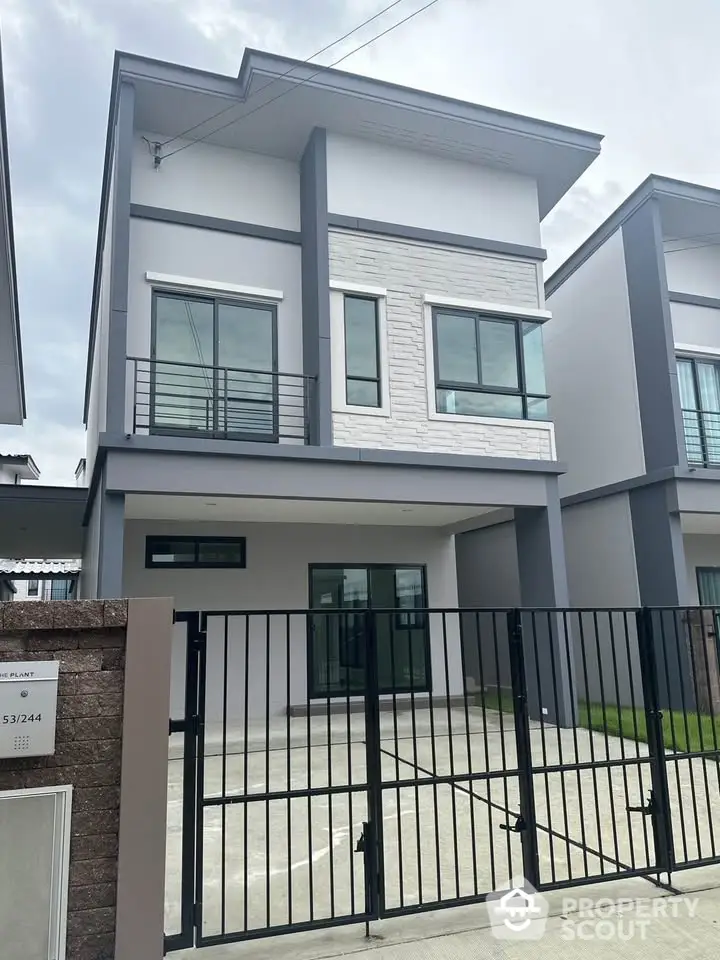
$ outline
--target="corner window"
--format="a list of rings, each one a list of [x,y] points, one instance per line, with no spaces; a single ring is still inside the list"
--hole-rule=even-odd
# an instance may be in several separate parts
[[[381,407],[378,316],[377,299],[345,294],[344,300],[345,363],[346,379],[346,400],[349,405],[373,407]]]
[[[184,569],[191,568],[244,568],[246,564],[246,538],[231,538],[223,537],[209,538],[148,536],[146,540],[146,568]]]
[[[475,416],[543,420],[548,419],[547,396],[545,383],[541,323],[513,318],[502,318],[473,311],[433,308],[432,316],[435,362],[435,400],[437,413]]]

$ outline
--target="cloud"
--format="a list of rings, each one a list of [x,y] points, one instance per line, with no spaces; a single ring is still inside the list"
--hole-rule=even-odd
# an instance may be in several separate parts
[[[112,59],[115,48],[228,74],[237,73],[246,44],[304,58],[381,8],[388,0],[29,0],[0,0],[22,321],[29,415],[24,432],[0,427],[0,446],[24,447],[36,457],[46,482],[72,482],[75,462],[83,454],[82,399],[97,216]],[[441,0],[435,6],[342,64],[345,69],[607,134],[601,157],[544,223],[543,232],[551,269],[593,230],[650,171],[720,186],[720,126],[712,123],[720,90],[716,37],[720,34],[720,7],[715,0],[691,0],[679,8],[676,0],[505,0]],[[423,4],[425,0],[409,0],[321,59],[326,63]]]

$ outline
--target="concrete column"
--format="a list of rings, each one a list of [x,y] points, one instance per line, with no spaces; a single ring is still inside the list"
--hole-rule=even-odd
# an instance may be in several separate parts
[[[666,608],[685,605],[688,601],[687,576],[680,516],[676,509],[674,481],[653,484],[631,490],[629,496],[640,601],[643,606]],[[688,644],[685,638],[681,615],[671,610],[654,610],[651,618],[660,702],[661,706],[682,709],[684,703],[692,703],[692,674]]]
[[[121,598],[123,594],[124,528],[125,516],[125,497],[123,493],[110,493],[105,490],[104,478],[97,495],[102,498],[100,505],[100,533],[98,557],[98,578],[97,597],[101,599]]]
[[[576,694],[572,637],[566,634],[566,620],[555,611],[541,608],[567,608],[569,604],[559,497],[556,476],[547,480],[547,507],[520,507],[515,509],[515,524],[521,603],[526,610],[522,616],[522,623],[530,715],[536,719],[542,718],[565,727],[573,725],[576,715]]]
[[[111,244],[110,287],[110,298],[107,343],[106,430],[109,434],[120,435],[126,432],[125,416],[126,408],[128,281],[129,259],[131,184],[135,92],[133,84],[123,81],[119,89],[115,131],[114,172],[112,206],[112,223],[104,241]]]
[[[303,372],[316,379],[309,387],[310,393],[306,407],[309,417],[309,440],[312,445],[332,446],[331,376],[328,222],[326,130],[315,127],[310,137],[301,161],[300,167],[302,296]]]

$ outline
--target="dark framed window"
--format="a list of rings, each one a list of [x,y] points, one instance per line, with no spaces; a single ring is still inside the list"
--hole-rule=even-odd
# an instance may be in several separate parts
[[[434,307],[432,316],[435,365],[436,412],[460,415],[541,420],[549,419],[545,381],[541,323],[517,318],[503,317],[472,311]]]
[[[146,541],[146,549],[145,564],[146,568],[180,569],[185,568],[246,568],[246,538],[224,537],[179,537],[147,536]]]
[[[67,579],[55,579],[45,582],[45,599],[52,600],[67,600],[71,599],[74,591],[74,579],[69,578]]]
[[[350,405],[372,407],[382,406],[379,340],[379,326],[378,303],[376,298],[344,294],[344,325],[346,392],[346,402]]]
[[[720,567],[697,567],[696,572],[699,601],[700,605],[705,606],[713,606],[720,607]]]
[[[426,611],[427,605],[426,569],[420,565],[314,565],[310,567],[310,606],[314,612],[309,619],[308,658],[310,698],[361,695],[366,690],[368,629],[374,629],[377,654],[378,685],[380,693],[404,693],[429,691],[431,686],[430,643]]]
[[[691,464],[714,465],[720,464],[720,363],[706,359],[690,357],[678,357],[676,360],[686,448],[688,460]]]
[[[275,441],[278,433],[277,311],[274,304],[168,292],[155,289],[153,293],[150,392],[150,432],[242,438]]]
[[[29,596],[37,597],[39,594],[39,581],[36,579],[28,580],[28,588],[27,592]]]

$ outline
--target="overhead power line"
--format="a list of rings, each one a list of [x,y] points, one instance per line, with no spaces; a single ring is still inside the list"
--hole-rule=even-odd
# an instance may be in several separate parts
[[[438,3],[440,0],[431,0],[418,9],[408,16],[392,25],[328,65],[321,66],[313,73],[293,86],[260,104],[251,110],[213,129],[203,136],[188,142],[168,153],[157,157],[158,163],[171,157],[194,145],[202,142],[211,136],[243,120],[297,89],[325,71],[333,68],[353,55],[404,24],[410,21],[426,10]]]
[[[301,62],[295,64],[286,72],[274,78],[250,96],[246,103],[253,99],[267,89],[288,76],[301,65],[309,65],[314,59],[351,36],[359,30],[371,23],[401,3],[407,0],[392,0],[394,1],[343,35],[317,51]],[[243,105],[234,100],[230,105],[225,107],[172,137],[162,142],[160,146],[165,147],[215,119]]]

